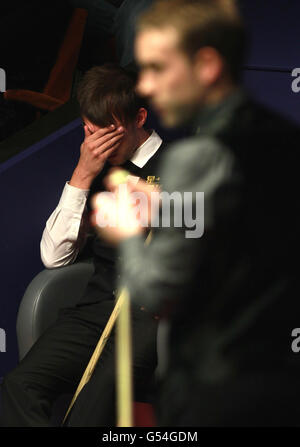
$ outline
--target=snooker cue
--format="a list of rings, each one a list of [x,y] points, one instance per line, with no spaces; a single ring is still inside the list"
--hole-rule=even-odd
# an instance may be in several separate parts
[[[125,309],[121,318],[121,322],[117,327],[117,347],[116,345],[117,359],[116,371],[117,377],[117,426],[124,426],[128,427],[132,426],[132,372],[131,360],[130,319],[130,301],[128,292],[125,287],[120,293],[114,308],[105,328],[99,340],[73,397],[63,420],[62,425],[64,424],[69,414],[83,387],[87,384],[91,377],[116,321],[123,307]],[[151,231],[146,238],[145,245],[149,245],[152,235]]]

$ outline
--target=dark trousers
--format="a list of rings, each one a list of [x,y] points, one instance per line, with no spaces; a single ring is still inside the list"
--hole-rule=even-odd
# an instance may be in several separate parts
[[[74,393],[114,306],[114,301],[104,301],[96,304],[80,306],[63,310],[55,324],[44,333],[17,367],[5,377],[2,387],[2,406],[1,427],[50,426],[51,415],[53,404],[62,393]],[[114,331],[108,341],[90,381],[82,391],[69,416],[67,423],[71,426],[103,426],[115,424],[115,366]],[[146,401],[153,389],[153,373],[156,366],[156,335],[157,323],[149,314],[135,307],[132,311],[133,369],[135,400]]]

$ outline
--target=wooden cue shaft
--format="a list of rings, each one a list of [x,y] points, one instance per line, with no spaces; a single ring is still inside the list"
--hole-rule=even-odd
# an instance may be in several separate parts
[[[67,417],[83,387],[87,384],[91,377],[101,354],[105,346],[106,342],[109,337],[124,301],[126,295],[126,291],[124,289],[120,294],[112,313],[102,334],[96,347],[90,360],[82,377],[67,411],[62,424],[66,421]]]
[[[130,303],[129,295],[126,289],[125,290],[124,301],[117,321],[116,332],[116,371],[117,421],[117,427],[133,427],[133,413],[132,404],[133,400],[132,369],[131,334],[131,326]]]
[[[131,325],[130,302],[130,298],[127,289],[124,289],[124,299],[117,323],[116,332],[116,377],[117,403],[117,427],[133,427],[133,393],[132,374]],[[152,237],[152,234],[150,230],[145,242],[145,245],[149,245]]]
[[[128,308],[123,316],[125,321],[129,314],[128,323],[125,323],[125,328],[128,332],[124,339],[126,344],[126,340],[130,339],[130,303],[128,291],[124,288],[121,292],[116,302],[115,306],[111,315],[95,349],[83,375],[81,379],[74,395],[63,420],[62,425],[64,424],[79,394],[83,388],[88,382],[93,374],[94,370],[112,330],[121,309],[126,301]],[[131,422],[132,424],[132,404],[131,405],[131,410],[128,410],[128,401],[130,398],[132,402],[132,385],[129,385],[128,392],[124,391],[124,385],[120,384],[118,386],[118,377],[117,379],[117,390],[122,394],[122,399],[119,399],[119,394],[117,394],[117,410],[118,420],[120,424],[127,423],[129,422],[123,414],[126,413],[131,416]],[[150,232],[146,238],[145,245],[149,244],[151,239],[152,233]],[[127,358],[131,358],[131,352],[130,348],[127,348]],[[131,359],[127,364],[126,369],[130,369]],[[118,345],[120,347],[124,341],[120,338]],[[119,358],[117,355],[117,365],[116,369],[118,370]],[[117,347],[116,351],[121,350],[121,349]],[[121,352],[120,355],[123,359],[123,355]]]

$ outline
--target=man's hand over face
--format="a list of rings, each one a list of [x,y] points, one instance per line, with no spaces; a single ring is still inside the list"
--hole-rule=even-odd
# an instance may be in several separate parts
[[[107,159],[113,152],[117,150],[124,135],[124,128],[113,125],[103,128],[98,129],[94,132],[86,125],[84,125],[85,138],[81,146],[81,155],[77,166],[74,171],[72,178],[71,177],[70,185],[83,189],[89,189],[91,184],[94,179],[102,170]]]

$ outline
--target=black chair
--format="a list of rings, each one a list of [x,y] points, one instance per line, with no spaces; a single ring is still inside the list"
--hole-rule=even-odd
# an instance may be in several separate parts
[[[75,305],[79,300],[94,270],[93,264],[89,262],[79,262],[68,266],[55,269],[46,269],[40,272],[31,282],[26,290],[20,305],[17,318],[17,336],[19,352],[19,359],[22,360],[25,355],[40,336],[50,325],[54,323],[60,309],[66,307]]]
[[[53,269],[46,269],[40,272],[31,282],[28,286],[22,299],[19,309],[17,319],[17,336],[19,352],[19,360],[22,360],[26,354],[44,331],[54,323],[61,308],[72,306],[76,304],[82,295],[89,279],[94,271],[94,265],[90,262],[79,262],[69,266]],[[55,426],[59,426],[61,423],[72,398],[72,394],[62,394],[54,404],[51,423]]]
[[[21,302],[18,313],[17,320],[17,336],[19,351],[19,359],[22,360],[26,354],[37,340],[50,325],[54,323],[60,309],[75,305],[79,301],[90,278],[94,271],[94,265],[90,262],[78,262],[69,266],[53,269],[46,269],[40,272],[31,282],[27,288]],[[154,412],[151,404],[142,402],[135,402],[133,407],[134,411],[135,426],[155,426]],[[60,397],[54,405],[51,424],[55,425],[60,425],[73,396],[65,394]]]

